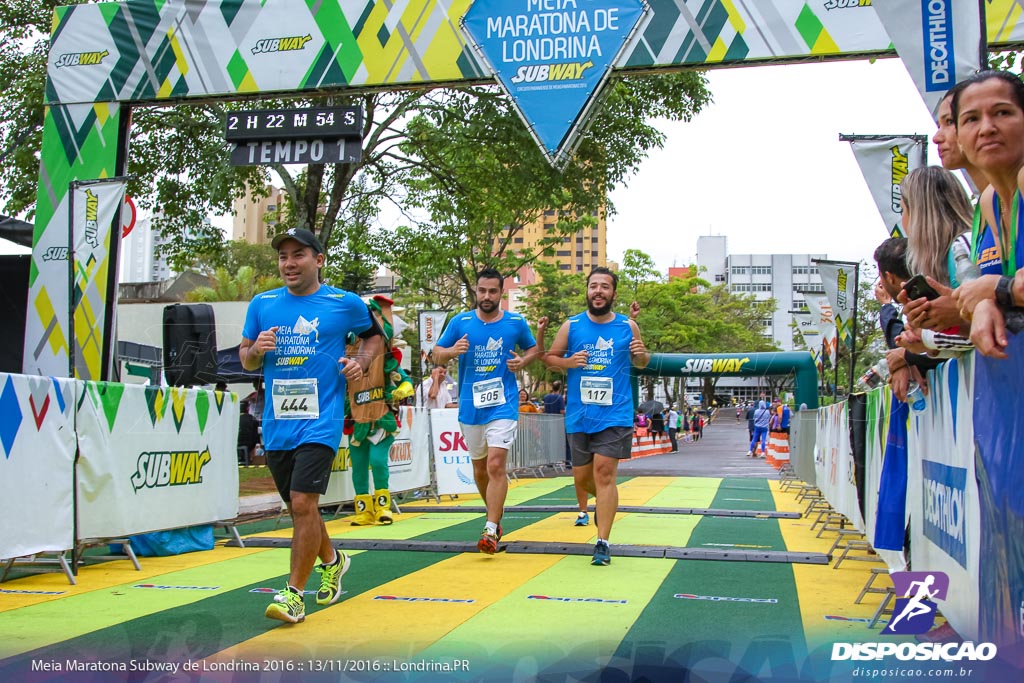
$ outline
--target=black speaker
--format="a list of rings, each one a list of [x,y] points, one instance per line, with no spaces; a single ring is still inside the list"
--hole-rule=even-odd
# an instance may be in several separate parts
[[[171,386],[187,386],[217,382],[216,339],[213,307],[208,304],[175,304],[164,307],[163,322],[163,357],[165,378]]]
[[[0,320],[4,321],[4,334],[0,336],[0,372],[15,373],[23,373],[23,348],[24,344],[28,295],[28,289],[31,255],[8,255],[0,256]]]

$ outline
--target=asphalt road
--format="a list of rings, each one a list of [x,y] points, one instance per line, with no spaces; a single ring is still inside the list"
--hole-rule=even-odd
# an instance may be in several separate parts
[[[696,442],[680,443],[680,452],[633,459],[619,464],[619,473],[624,475],[641,476],[762,477],[776,478],[777,472],[762,458],[750,458],[746,456],[749,444],[746,420],[736,422],[734,410],[727,410],[723,415],[705,427],[702,439]]]

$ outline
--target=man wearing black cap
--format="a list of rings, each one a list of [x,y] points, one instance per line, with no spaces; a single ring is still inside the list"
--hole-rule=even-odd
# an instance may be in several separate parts
[[[256,295],[248,307],[239,353],[242,365],[248,370],[263,368],[266,396],[263,420],[263,439],[268,464],[281,497],[287,503],[294,523],[289,583],[266,609],[266,617],[293,623],[305,620],[303,590],[317,557],[322,561],[317,570],[322,576],[316,602],[321,605],[334,604],[341,594],[341,579],[351,560],[332,546],[319,510],[319,497],[326,492],[332,465],[342,437],[346,381],[358,380],[382,348],[380,330],[362,300],[357,295],[320,283],[319,273],[325,262],[323,246],[311,231],[295,227],[275,236],[271,244],[279,253],[279,272],[286,286]],[[362,338],[357,353],[346,359],[345,341],[350,332]]]

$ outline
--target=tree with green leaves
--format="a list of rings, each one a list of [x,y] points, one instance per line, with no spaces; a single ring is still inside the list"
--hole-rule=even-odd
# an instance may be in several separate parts
[[[554,207],[567,214],[552,241],[573,233],[605,207],[607,193],[634,172],[648,151],[663,144],[664,134],[646,122],[656,117],[687,121],[710,100],[704,75],[695,72],[621,77],[610,83],[603,107],[569,167],[562,174],[550,169],[503,93],[493,86],[424,90],[304,94],[287,102],[265,100],[261,106],[356,105],[365,111],[361,160],[351,164],[312,164],[298,169],[278,164],[262,167],[230,167],[223,131],[227,111],[254,105],[215,101],[134,108],[127,173],[131,178],[128,191],[142,211],[160,208],[165,255],[173,268],[182,269],[223,249],[221,231],[204,220],[210,215],[230,212],[232,200],[246,192],[263,193],[271,169],[280,177],[289,199],[285,212],[288,225],[314,230],[337,267],[331,276],[345,283],[363,283],[382,261],[401,273],[414,289],[442,297],[465,292],[469,273],[485,263],[509,274],[538,255],[517,252],[515,236],[533,212]],[[13,118],[0,124],[0,198],[7,213],[33,216],[41,139],[46,59],[53,8],[66,0],[8,0],[0,10],[0,96]],[[410,217],[410,226],[394,244],[368,227],[380,201],[392,201]]]
[[[230,271],[223,267],[217,268],[213,274],[209,276],[210,286],[196,288],[186,296],[186,301],[197,302],[238,301],[249,301],[257,294],[271,289],[283,286],[283,280],[278,276],[257,276],[252,266],[242,266],[236,271]]]

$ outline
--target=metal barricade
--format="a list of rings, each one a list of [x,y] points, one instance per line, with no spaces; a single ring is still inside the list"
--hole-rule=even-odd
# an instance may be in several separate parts
[[[539,475],[541,467],[548,466],[560,466],[565,460],[566,449],[564,416],[560,414],[528,413],[519,414],[517,438],[507,456],[506,469],[510,474],[523,470],[535,469]]]

